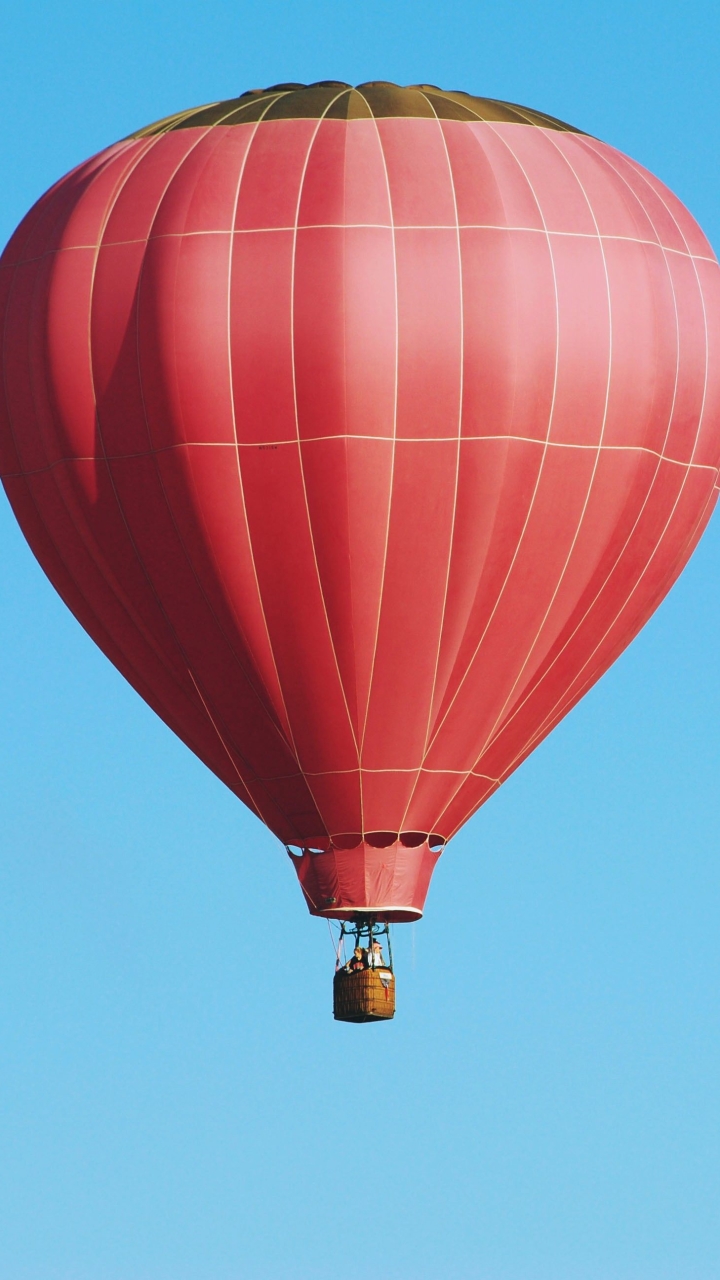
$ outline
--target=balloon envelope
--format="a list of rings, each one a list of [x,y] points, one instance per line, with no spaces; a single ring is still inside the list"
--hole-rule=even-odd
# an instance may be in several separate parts
[[[0,459],[5,489],[36,557],[81,624],[164,721],[295,852],[298,873],[312,912],[343,917],[361,908],[399,920],[419,915],[438,851],[610,665],[648,618],[687,561],[714,505],[720,456],[720,278],[715,257],[693,218],[659,181],[613,148],[536,111],[433,88],[328,83],[278,87],[172,117],[102,152],[57,183],[24,219],[0,261],[5,396],[0,411]]]

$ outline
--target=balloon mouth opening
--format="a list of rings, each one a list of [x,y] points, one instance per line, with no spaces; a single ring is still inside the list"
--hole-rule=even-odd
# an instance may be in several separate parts
[[[396,832],[380,831],[362,833],[358,832],[344,833],[301,841],[291,841],[287,844],[288,850],[301,855],[326,853],[333,850],[350,851],[364,845],[377,849],[389,848],[398,844],[409,849],[420,848],[425,844],[436,853],[447,843],[447,838],[437,833],[413,831]]]
[[[324,918],[360,924],[370,921],[381,923],[411,923],[421,919],[424,914],[422,910],[408,906],[400,907],[379,905],[375,907],[358,909],[324,906],[311,910],[311,914]]]

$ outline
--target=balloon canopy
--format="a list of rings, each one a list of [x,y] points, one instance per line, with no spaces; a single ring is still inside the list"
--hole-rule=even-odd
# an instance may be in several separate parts
[[[329,82],[279,85],[169,117],[108,148],[64,177],[28,212],[0,260],[4,394],[0,411],[0,465],[7,494],[34,554],[71,611],[137,691],[201,760],[291,849],[311,912],[345,918],[363,910],[391,920],[418,916],[441,848],[614,661],[659,604],[692,552],[714,505],[720,461],[720,273],[709,243],[681,203],[651,174],[611,147],[541,112],[433,87]]]

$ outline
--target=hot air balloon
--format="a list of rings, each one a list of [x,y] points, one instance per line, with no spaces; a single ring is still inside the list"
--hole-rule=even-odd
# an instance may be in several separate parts
[[[539,111],[433,86],[282,84],[171,116],[106,149],[58,181],[24,218],[0,259],[4,394],[0,411],[0,468],[7,495],[34,554],[75,617],[155,712],[288,848],[311,913],[341,921],[371,955],[378,931],[421,916],[433,867],[448,841],[606,670],[645,623],[685,565],[714,507],[720,462],[720,274],[715,256],[695,221],[661,181],[608,145]],[[336,1016],[358,1020],[385,1017],[395,1007],[391,965],[384,959],[336,982]]]

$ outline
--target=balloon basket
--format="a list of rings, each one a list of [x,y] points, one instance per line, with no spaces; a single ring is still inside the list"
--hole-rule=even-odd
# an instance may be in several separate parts
[[[336,968],[333,987],[333,1010],[335,1020],[358,1023],[374,1022],[392,1019],[395,1013],[395,980],[392,964],[392,953],[389,924],[385,921],[378,921],[375,917],[358,913],[352,922],[341,921],[336,957]],[[355,945],[349,959],[345,953],[345,939],[352,935]],[[386,963],[382,948],[383,941],[387,943],[388,959]]]
[[[375,1022],[393,1018],[395,1013],[395,976],[389,969],[366,969],[356,972],[338,971],[334,979],[333,990],[334,1020],[357,1023]]]

